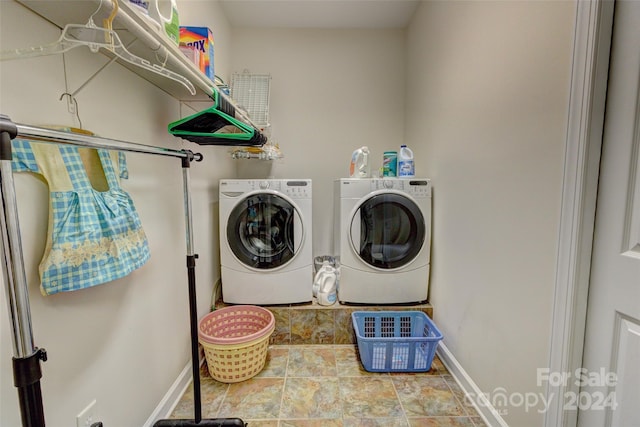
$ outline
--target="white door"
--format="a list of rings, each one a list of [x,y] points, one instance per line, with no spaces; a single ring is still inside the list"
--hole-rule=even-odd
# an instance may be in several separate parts
[[[578,396],[566,396],[565,404],[579,408],[577,424],[581,427],[600,426],[640,427],[640,144],[640,2],[635,0],[616,1],[606,106],[604,134],[598,193],[583,363],[583,369],[573,376],[581,387]]]

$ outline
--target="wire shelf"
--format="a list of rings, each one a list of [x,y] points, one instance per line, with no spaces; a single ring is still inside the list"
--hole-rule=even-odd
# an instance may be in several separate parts
[[[255,123],[260,126],[267,126],[269,122],[269,105],[271,76],[268,74],[251,74],[247,71],[240,73],[235,73],[232,75],[230,88],[231,96],[240,107],[244,109]]]

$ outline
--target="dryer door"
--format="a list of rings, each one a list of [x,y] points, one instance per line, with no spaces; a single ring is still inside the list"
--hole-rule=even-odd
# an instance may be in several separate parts
[[[249,267],[262,270],[273,269],[284,266],[294,258],[297,250],[301,247],[303,236],[302,224],[300,215],[292,203],[279,195],[266,193],[260,193],[249,196],[235,206],[229,217],[227,228],[227,240],[232,251],[239,261]]]
[[[352,218],[350,232],[352,246],[362,261],[374,267],[387,270],[400,268],[408,264],[415,259],[423,247],[426,236],[426,226],[424,217],[420,209],[414,201],[400,193],[381,193],[366,199],[359,207]]]

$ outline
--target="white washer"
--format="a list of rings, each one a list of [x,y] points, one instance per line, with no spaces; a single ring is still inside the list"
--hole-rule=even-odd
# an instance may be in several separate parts
[[[334,181],[334,221],[334,252],[339,257],[341,273],[337,299],[342,303],[387,304],[412,303],[426,301],[428,297],[431,230],[431,185],[428,179],[415,178],[411,179],[385,178],[357,179],[346,178]]]
[[[221,180],[219,192],[221,274],[223,301],[227,303],[264,305],[308,302],[312,301],[312,183],[310,179],[269,179],[265,180]]]

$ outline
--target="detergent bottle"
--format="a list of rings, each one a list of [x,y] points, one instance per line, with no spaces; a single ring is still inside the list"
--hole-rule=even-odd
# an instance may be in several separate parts
[[[178,12],[176,0],[170,0],[170,13],[168,17],[165,17],[160,11],[159,4],[159,0],[153,0],[149,5],[149,16],[160,24],[160,25],[170,39],[177,44],[179,44],[180,33]]]
[[[367,146],[363,146],[352,153],[351,161],[350,166],[350,177],[355,178],[366,178],[370,177],[371,173],[370,158],[370,152]]]
[[[148,15],[149,11],[149,0],[129,0],[129,2],[137,7],[140,12],[141,10],[144,14]]]
[[[316,274],[314,281],[314,290],[316,290],[316,297],[319,305],[328,306],[334,304],[337,299],[337,276],[336,269],[329,265],[325,265]]]
[[[414,156],[412,150],[405,145],[401,145],[400,152],[399,150],[398,156],[397,173],[399,178],[410,178],[415,176]]]

